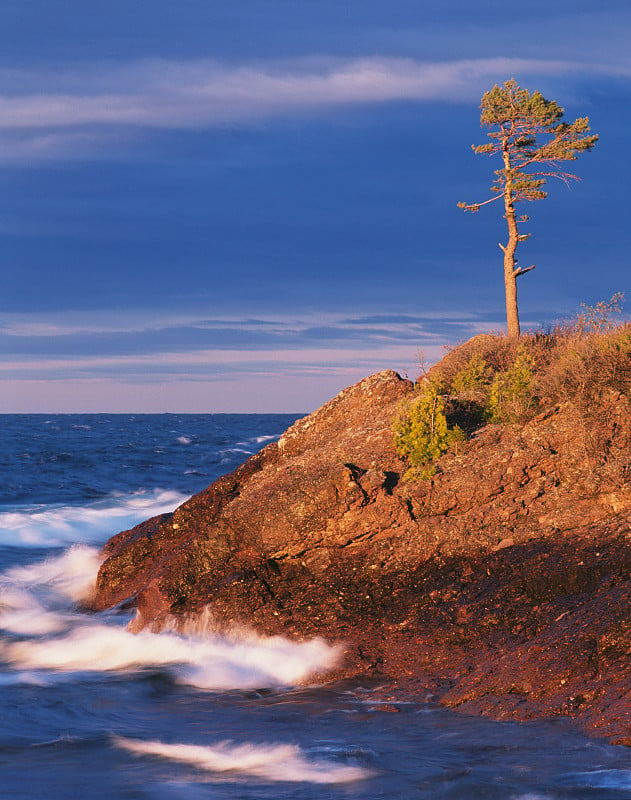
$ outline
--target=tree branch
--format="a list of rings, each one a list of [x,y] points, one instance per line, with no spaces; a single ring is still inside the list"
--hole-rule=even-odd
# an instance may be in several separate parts
[[[458,207],[465,210],[476,211],[481,207],[497,200],[503,196],[498,194],[498,195],[485,201],[478,203],[474,203],[468,204],[463,202],[457,203]]]
[[[516,278],[534,269],[536,265],[531,265],[531,266],[524,268],[518,268],[514,270],[513,274],[514,274]]]

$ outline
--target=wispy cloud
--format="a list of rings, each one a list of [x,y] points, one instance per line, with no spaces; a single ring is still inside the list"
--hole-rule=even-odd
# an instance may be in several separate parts
[[[5,368],[35,360],[50,359],[60,365],[69,366],[69,359],[83,359],[90,354],[95,354],[103,366],[106,358],[129,358],[128,365],[137,357],[159,358],[170,362],[177,353],[181,363],[197,352],[200,363],[240,363],[244,361],[278,360],[278,352],[282,361],[289,352],[309,353],[320,360],[337,360],[340,353],[352,349],[356,357],[364,358],[366,352],[388,351],[389,359],[396,348],[408,353],[447,341],[456,341],[493,326],[492,320],[482,315],[432,312],[415,315],[380,315],[349,317],[333,313],[305,314],[301,318],[274,316],[260,318],[171,316],[154,313],[154,317],[113,314],[109,319],[103,311],[100,316],[76,313],[31,315],[7,314],[0,317],[0,348],[4,354]]]
[[[0,411],[41,408],[29,400],[34,386],[46,386],[45,397],[56,397],[55,384],[76,385],[77,392],[92,409],[131,409],[141,396],[147,409],[183,408],[183,395],[198,398],[189,410],[202,407],[205,395],[215,397],[211,410],[278,410],[278,386],[286,386],[289,393],[281,410],[309,408],[308,396],[323,401],[345,386],[381,369],[391,369],[415,379],[422,363],[430,363],[442,357],[444,341],[461,339],[489,326],[489,320],[455,313],[406,315],[344,315],[331,312],[304,316],[220,317],[210,318],[168,314],[90,315],[74,312],[45,315],[4,314],[0,321],[0,374],[5,390],[0,400]],[[248,386],[254,394],[243,397],[237,386]],[[88,389],[90,383],[102,387],[102,396]],[[154,386],[154,396],[141,394]],[[190,387],[182,393],[182,383]]]
[[[366,375],[389,368],[415,380],[422,366],[442,358],[446,341],[454,344],[477,333],[498,327],[498,320],[473,313],[427,311],[419,314],[358,314],[354,316],[331,313],[302,316],[221,317],[209,318],[144,311],[134,313],[92,314],[77,312],[32,315],[12,314],[0,317],[0,376],[4,386],[0,398],[0,411],[167,411],[308,411]]]
[[[131,356],[89,355],[81,357],[29,358],[0,360],[0,373],[4,391],[0,396],[0,413],[16,411],[134,410],[165,411],[307,411],[324,401],[346,386],[372,373],[385,369],[393,369],[415,380],[419,371],[419,348],[397,344],[382,345],[370,350],[348,347],[333,347],[255,351],[233,350],[198,350],[186,352],[145,353]],[[425,357],[433,361],[441,356],[441,344],[434,344],[423,350]]]
[[[210,61],[175,61],[153,60],[105,66],[86,71],[49,74],[0,72],[0,139],[4,160],[38,159],[103,150],[123,130],[154,129],[202,129],[210,127],[334,107],[405,100],[421,102],[475,102],[489,83],[514,75],[565,76],[585,72],[630,77],[631,69],[620,66],[589,65],[580,62],[513,58],[493,58],[429,62],[410,59],[373,57],[360,59],[312,58],[275,63],[229,66]]]

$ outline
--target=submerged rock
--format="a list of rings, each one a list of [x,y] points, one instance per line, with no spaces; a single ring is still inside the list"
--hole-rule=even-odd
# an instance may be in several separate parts
[[[126,601],[137,604],[134,630],[188,619],[203,609],[219,630],[238,624],[266,633],[301,637],[322,636],[345,643],[345,658],[331,679],[362,673],[384,679],[389,690],[416,691],[466,711],[521,719],[556,714],[574,717],[583,727],[627,744],[631,737],[631,486],[602,481],[586,461],[580,430],[567,404],[554,407],[525,424],[485,426],[455,452],[445,453],[432,480],[402,481],[407,466],[394,450],[390,423],[402,399],[414,389],[411,383],[388,370],[361,381],[291,427],[275,442],[169,514],[156,517],[108,541],[93,608],[104,609]]]

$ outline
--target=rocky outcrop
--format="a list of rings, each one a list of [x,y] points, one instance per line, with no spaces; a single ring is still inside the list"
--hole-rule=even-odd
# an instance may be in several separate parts
[[[346,552],[393,551],[387,540],[399,527],[407,531],[412,520],[407,504],[394,497],[393,489],[404,466],[393,450],[390,421],[402,398],[412,390],[412,384],[389,371],[371,377],[344,391],[317,412],[295,423],[280,439],[177,509],[174,514],[156,518],[111,539],[104,550],[108,557],[99,574],[96,608],[106,608],[135,595],[139,608],[138,626],[161,621],[166,615],[198,609],[201,605],[222,608],[219,617],[248,623],[279,605],[279,592],[291,591],[298,574],[305,580],[319,580]],[[247,603],[241,595],[252,594]]]
[[[107,543],[94,602],[95,610],[130,601],[138,606],[134,629],[186,618],[205,608],[219,630],[239,623],[263,632],[299,636],[321,635],[346,644],[345,660],[331,678],[362,673],[380,676],[389,690],[420,691],[466,711],[518,718],[562,713],[616,741],[631,742],[631,624],[627,621],[631,598],[631,485],[606,479],[586,455],[584,436],[570,405],[555,406],[524,425],[489,425],[441,459],[435,478],[414,482],[401,480],[407,468],[394,450],[390,423],[402,399],[413,390],[412,384],[388,370],[361,381],[291,427],[279,440],[175,510],[116,536]]]

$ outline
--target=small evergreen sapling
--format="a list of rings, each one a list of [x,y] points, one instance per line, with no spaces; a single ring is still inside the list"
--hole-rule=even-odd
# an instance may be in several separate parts
[[[501,372],[497,372],[491,384],[488,403],[488,410],[490,418],[493,422],[514,422],[519,420],[534,402],[535,394],[534,360],[520,343],[515,360],[509,369]]]
[[[436,473],[434,462],[456,442],[464,439],[464,434],[459,427],[449,428],[445,412],[445,401],[436,382],[429,379],[422,387],[419,393],[404,403],[393,425],[395,446],[398,454],[407,458],[412,468],[403,476],[408,479],[413,478],[429,478]]]
[[[470,359],[463,369],[456,373],[453,379],[451,387],[451,393],[457,395],[463,400],[473,400],[475,401],[484,400],[488,392],[488,385],[492,378],[492,370],[486,361],[481,355],[476,353]]]

